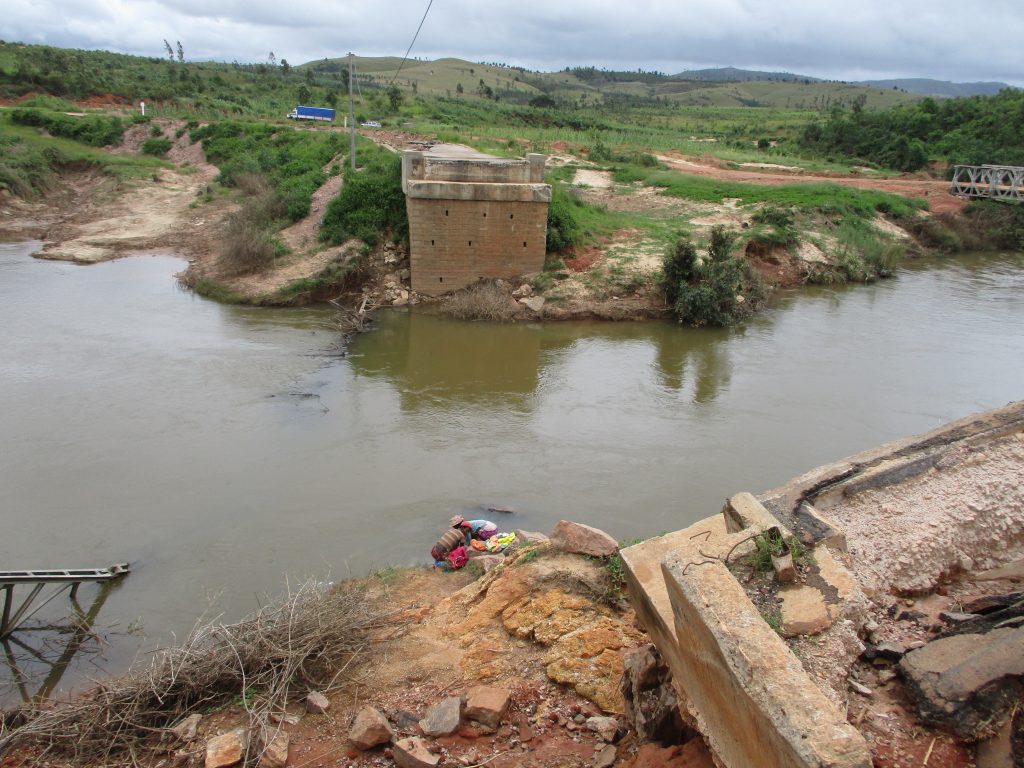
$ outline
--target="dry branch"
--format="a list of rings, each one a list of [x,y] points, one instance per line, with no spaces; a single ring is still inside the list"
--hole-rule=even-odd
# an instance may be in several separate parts
[[[167,730],[190,712],[241,700],[247,712],[250,741],[248,760],[253,763],[278,728],[271,723],[270,715],[283,712],[294,693],[304,694],[311,687],[329,690],[382,629],[400,621],[395,612],[386,612],[367,600],[365,592],[348,584],[339,589],[310,580],[278,604],[268,606],[240,622],[226,625],[215,622],[198,625],[181,645],[157,652],[148,665],[117,678],[104,681],[83,696],[49,709],[21,710],[17,727],[0,726],[0,756],[15,746],[32,746],[75,759],[76,764],[121,756],[134,765],[141,753],[168,751]]]

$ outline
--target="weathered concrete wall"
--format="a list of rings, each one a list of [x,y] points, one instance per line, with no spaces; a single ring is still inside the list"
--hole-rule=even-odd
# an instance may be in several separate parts
[[[800,662],[760,615],[723,562],[711,561],[695,567],[689,554],[667,557],[662,569],[672,605],[682,665],[672,669],[678,683],[684,689],[699,717],[700,727],[723,764],[732,768],[784,768],[797,767],[870,768],[871,758],[864,739],[807,676]]]
[[[410,228],[411,288],[420,293],[435,295],[459,289],[484,278],[508,278],[539,271],[543,268],[546,246],[547,211],[551,193],[549,185],[543,184],[544,156],[529,154],[525,160],[499,159],[460,151],[451,155],[410,152],[403,153],[403,182]]]

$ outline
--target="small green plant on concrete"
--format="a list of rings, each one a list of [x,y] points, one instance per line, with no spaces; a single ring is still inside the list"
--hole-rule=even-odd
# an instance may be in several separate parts
[[[788,547],[795,565],[808,566],[813,560],[810,553],[798,538],[791,535],[785,539],[772,537],[766,532],[754,537],[755,550],[749,557],[748,563],[757,571],[772,571],[772,556],[777,557],[783,554],[784,550],[783,541]]]

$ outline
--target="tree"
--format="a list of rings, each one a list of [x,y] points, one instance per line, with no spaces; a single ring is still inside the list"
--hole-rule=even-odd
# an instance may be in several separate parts
[[[277,61],[274,52],[270,50],[268,57],[268,62],[271,67],[277,66]]]
[[[179,62],[183,63],[185,59],[184,54],[182,43],[180,41],[177,41],[177,57]]]
[[[388,87],[386,93],[392,112],[397,112],[403,101],[403,95],[398,86],[393,83]]]
[[[456,93],[461,96],[464,92],[464,88],[460,81],[456,87]]]
[[[169,42],[165,38],[163,41],[166,52],[170,61],[174,61],[174,52]]]
[[[309,88],[304,84],[298,88],[297,93],[297,98],[300,104],[304,105],[308,103],[311,99],[311,93]]]
[[[283,58],[280,61],[281,70],[283,75],[286,76],[289,74],[291,67],[287,60]]]

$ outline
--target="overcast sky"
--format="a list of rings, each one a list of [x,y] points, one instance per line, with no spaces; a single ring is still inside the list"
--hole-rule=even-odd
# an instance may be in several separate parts
[[[411,55],[429,58],[452,56],[475,61],[498,61],[548,71],[574,65],[675,72],[694,67],[732,66],[788,72],[844,80],[896,77],[929,77],[959,81],[998,80],[1024,87],[1024,0],[860,0],[851,3],[826,0],[635,0],[615,3],[597,0],[435,0]],[[403,55],[427,6],[427,0],[2,0],[0,39],[162,56],[164,39],[182,42],[187,58],[248,62],[265,61],[270,51],[294,64],[353,51],[358,55]]]

